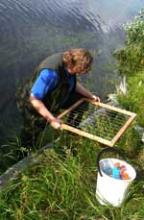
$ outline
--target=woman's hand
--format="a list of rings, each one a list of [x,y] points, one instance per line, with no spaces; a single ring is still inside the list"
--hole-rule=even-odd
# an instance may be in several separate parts
[[[60,120],[56,118],[55,118],[50,121],[50,125],[55,129],[60,129],[61,125]]]
[[[93,95],[92,94],[92,99],[97,102],[98,102],[102,101],[100,99],[100,97]]]
[[[99,97],[94,95],[87,89],[78,82],[77,81],[76,87],[76,91],[85,97],[89,99],[92,99],[94,101],[100,102],[100,98]]]

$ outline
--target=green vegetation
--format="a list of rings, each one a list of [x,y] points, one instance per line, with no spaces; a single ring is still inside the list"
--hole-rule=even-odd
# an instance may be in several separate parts
[[[125,108],[131,111],[133,111],[137,113],[137,123],[142,126],[144,127],[144,116],[143,118],[144,98],[144,10],[141,10],[141,11],[131,24],[127,24],[125,27],[126,33],[126,38],[125,47],[122,49],[116,52],[115,54],[118,60],[118,67],[121,74],[127,76],[127,92],[124,96],[124,94],[119,94],[118,97],[119,103]]]
[[[143,207],[144,203],[141,188],[143,183],[136,182],[131,188],[130,192],[121,208],[117,208],[102,206],[98,203],[95,197],[96,181],[97,170],[96,167],[96,157],[97,153],[101,148],[93,142],[86,139],[74,137],[68,135],[62,135],[61,140],[53,149],[46,150],[38,156],[37,161],[40,161],[35,166],[30,167],[20,174],[18,178],[9,183],[2,191],[0,195],[0,215],[2,220],[13,219],[23,220],[32,219],[41,219],[60,220],[64,219],[71,220],[69,219],[93,220],[97,219],[102,220],[102,219],[107,220],[111,219],[116,220],[137,219],[143,219]],[[62,142],[69,142],[69,147],[62,145]],[[74,157],[74,148],[78,150]]]
[[[129,75],[127,76],[133,75],[144,69],[144,10],[141,10],[137,17],[135,17],[134,21],[131,23],[124,26],[126,32],[126,36],[125,47],[120,50],[115,52],[115,54],[119,62],[118,64],[119,72],[123,75]]]
[[[130,189],[126,199],[120,208],[116,208],[108,206],[103,206],[98,203],[95,196],[97,169],[96,164],[96,157],[101,148],[96,142],[70,134],[65,132],[61,134],[54,144],[52,149],[46,150],[37,157],[37,164],[30,167],[21,172],[15,180],[10,181],[8,185],[1,190],[0,197],[0,220],[88,220],[144,220],[144,208],[143,188],[144,182],[143,178],[144,172],[143,168],[144,164],[144,150],[140,135],[134,127],[139,126],[144,127],[144,121],[143,112],[144,103],[143,99],[144,95],[144,65],[143,61],[144,57],[144,14],[143,10],[132,23],[126,26],[126,38],[125,47],[115,53],[118,60],[118,67],[121,74],[127,76],[127,80],[128,86],[126,95],[118,94],[118,98],[120,105],[129,110],[137,113],[137,119],[134,124],[134,126],[130,128],[119,142],[117,147],[121,148],[125,152],[125,156],[130,163],[133,164],[137,171],[137,178]],[[44,134],[43,139],[49,135]],[[55,141],[57,139],[53,137]]]
[[[114,53],[117,58],[118,62],[118,68],[121,75],[126,77],[127,81],[127,90],[126,94],[118,93],[118,101],[122,107],[137,114],[137,116],[135,124],[135,128],[140,128],[142,132],[138,132],[138,129],[133,129],[133,135],[126,140],[125,141],[125,147],[129,145],[129,152],[134,150],[133,154],[135,160],[138,160],[143,169],[144,163],[144,154],[143,150],[144,144],[141,140],[144,126],[144,116],[143,112],[144,106],[144,10],[141,10],[139,14],[135,18],[133,22],[124,26],[125,27],[126,35],[125,47]],[[138,157],[134,156],[136,153]]]
[[[128,85],[128,89],[127,94],[123,96],[124,95],[119,95],[119,101],[123,106],[125,108],[129,110],[137,113],[137,122],[142,126],[144,126],[144,117],[143,113],[144,105],[144,70],[140,72],[135,72],[137,73],[132,76],[133,77],[129,76],[127,80]]]

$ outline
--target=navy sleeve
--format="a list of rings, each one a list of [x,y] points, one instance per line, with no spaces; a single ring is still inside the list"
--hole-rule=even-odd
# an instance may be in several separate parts
[[[31,95],[32,95],[41,100],[42,99],[43,99],[47,92],[48,92],[55,88],[58,82],[59,78],[57,74],[54,70],[49,69],[45,69],[41,71],[40,74],[34,83],[31,90]]]

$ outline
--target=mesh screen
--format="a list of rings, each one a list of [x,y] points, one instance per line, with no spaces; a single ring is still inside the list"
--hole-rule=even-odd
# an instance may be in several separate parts
[[[134,119],[136,115],[134,113],[119,109],[105,104],[92,102],[86,99],[84,99],[74,107],[73,106],[71,107],[60,115],[59,116],[64,124],[69,126],[64,126],[64,130],[65,129],[70,131],[95,140],[97,139],[93,136],[100,137],[100,142],[104,143],[102,140],[106,140],[109,146],[113,146],[115,143],[125,131]],[[75,129],[79,130],[79,134]],[[117,139],[115,136],[118,135]],[[116,140],[114,141],[114,137]],[[98,138],[97,141],[99,141],[99,140]]]

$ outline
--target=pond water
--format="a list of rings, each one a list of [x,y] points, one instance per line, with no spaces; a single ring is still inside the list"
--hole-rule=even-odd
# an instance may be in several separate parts
[[[59,51],[63,51],[70,48],[79,47],[88,48],[92,53],[94,57],[94,63],[92,71],[83,81],[91,90],[95,92],[104,99],[107,94],[114,91],[114,82],[117,77],[115,71],[115,62],[112,56],[112,52],[114,49],[122,46],[124,38],[124,34],[122,30],[122,24],[132,19],[143,6],[143,0],[113,0],[109,1],[105,0],[62,0],[64,1],[54,0],[0,0],[0,78],[0,92],[1,96],[0,107],[0,139],[3,140],[9,135],[15,133],[20,125],[20,116],[16,108],[15,95],[19,83],[25,78],[30,76],[35,66],[44,58],[48,55]]]

